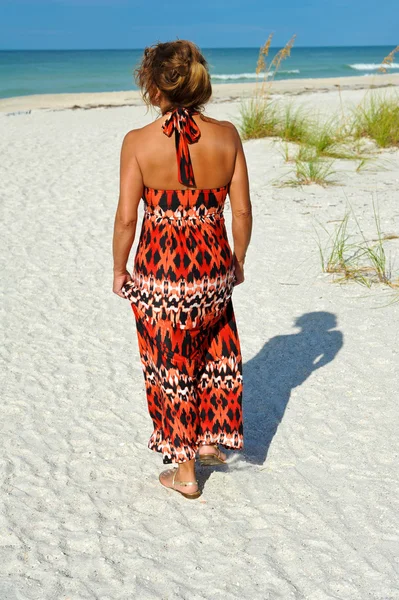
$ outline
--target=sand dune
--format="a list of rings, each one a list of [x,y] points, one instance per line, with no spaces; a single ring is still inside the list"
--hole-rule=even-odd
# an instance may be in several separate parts
[[[398,329],[399,303],[387,305],[392,295],[388,288],[333,284],[321,271],[315,229],[323,234],[318,222],[331,229],[350,202],[367,236],[374,236],[372,199],[378,199],[383,232],[399,234],[399,151],[383,151],[380,165],[357,173],[354,162],[338,162],[338,185],[331,187],[284,188],[273,185],[288,172],[279,143],[268,139],[245,142],[254,211],[254,234],[247,258],[247,281],[233,293],[245,364],[245,451],[230,455],[228,467],[197,471],[205,492],[192,503],[158,485],[161,458],[146,448],[152,427],[147,412],[132,311],[128,302],[112,294],[112,229],[118,191],[119,150],[125,132],[152,119],[142,106],[90,110],[34,111],[30,114],[5,114],[28,106],[23,99],[11,106],[2,100],[1,129],[0,193],[3,209],[2,254],[4,258],[2,323],[4,327],[1,431],[2,435],[0,561],[0,599],[5,600],[173,600],[280,600],[395,600],[399,598],[398,567],[399,532],[397,435]],[[301,94],[299,100],[317,108],[339,108],[338,92]],[[237,120],[239,102],[212,103],[208,112],[217,118]],[[351,90],[341,92],[346,106],[358,101],[364,92]],[[386,244],[399,265],[399,243],[394,239]]]

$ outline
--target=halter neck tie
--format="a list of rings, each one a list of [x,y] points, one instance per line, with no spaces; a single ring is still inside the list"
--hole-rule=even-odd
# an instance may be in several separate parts
[[[164,134],[170,137],[175,131],[175,142],[178,171],[178,176],[179,182],[186,186],[195,187],[194,175],[189,151],[188,144],[196,143],[200,137],[201,133],[197,125],[191,115],[198,113],[192,109],[181,107],[177,107],[171,111],[170,115],[164,123],[162,127]]]

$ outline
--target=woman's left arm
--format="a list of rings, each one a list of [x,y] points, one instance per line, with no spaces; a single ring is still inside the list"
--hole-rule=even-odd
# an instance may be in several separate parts
[[[131,248],[134,242],[137,220],[138,206],[143,193],[143,181],[141,171],[136,158],[135,149],[137,145],[136,131],[133,130],[126,134],[122,144],[120,159],[120,188],[119,199],[114,221],[113,246],[114,275],[113,284],[113,292],[118,295],[124,298],[120,288],[131,278],[126,268]]]

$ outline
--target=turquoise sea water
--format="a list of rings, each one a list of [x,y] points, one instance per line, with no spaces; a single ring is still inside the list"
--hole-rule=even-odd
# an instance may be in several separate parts
[[[142,55],[142,50],[76,50],[74,51],[0,51],[0,98],[34,94],[52,93],[118,91],[136,89],[133,78],[133,70]],[[317,78],[362,75],[375,75],[384,57],[391,51],[393,47],[375,46],[373,47],[331,47],[293,48],[291,56],[282,63],[275,79],[308,78]],[[213,83],[223,83],[255,81],[255,71],[259,48],[230,48],[206,49],[201,49],[208,60]],[[390,71],[399,73],[399,59],[390,66]],[[271,57],[277,50],[272,48]]]

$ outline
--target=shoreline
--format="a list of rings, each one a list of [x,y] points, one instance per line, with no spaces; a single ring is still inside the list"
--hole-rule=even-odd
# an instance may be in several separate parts
[[[139,90],[129,91],[67,93],[53,94],[41,94],[13,97],[0,99],[0,113],[29,112],[33,110],[67,110],[122,107],[123,106],[138,106],[143,105]],[[271,87],[270,94],[296,95],[305,94],[309,92],[325,92],[333,90],[340,90],[379,89],[387,87],[399,87],[399,73],[389,73],[367,76],[355,76],[313,79],[291,79],[277,80],[265,84]],[[228,83],[224,84],[212,84],[213,94],[211,103],[229,102],[251,97],[256,89],[257,83]]]

